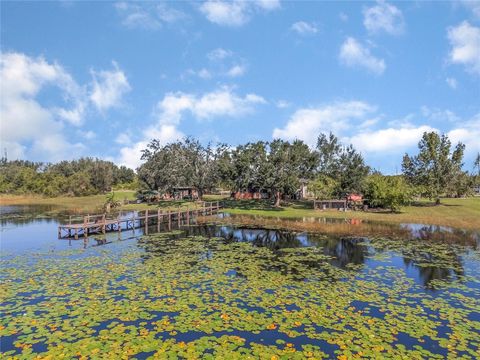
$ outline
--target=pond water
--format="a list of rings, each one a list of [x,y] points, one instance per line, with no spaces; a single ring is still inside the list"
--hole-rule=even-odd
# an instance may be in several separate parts
[[[155,226],[139,229],[76,240],[57,239],[57,225],[68,218],[68,214],[55,208],[21,207],[0,207],[1,222],[0,312],[1,357],[33,358],[37,356],[55,358],[262,358],[266,359],[317,358],[475,358],[480,358],[480,232],[414,224],[390,225],[341,220],[307,219],[282,220],[222,215],[168,230],[163,224],[160,233]]]

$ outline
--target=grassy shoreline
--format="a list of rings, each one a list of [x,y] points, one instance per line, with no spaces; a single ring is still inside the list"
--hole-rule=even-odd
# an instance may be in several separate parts
[[[334,210],[328,210],[324,211],[309,209],[304,205],[300,204],[296,204],[278,209],[256,207],[252,205],[248,206],[227,207],[225,211],[232,214],[247,215],[254,215],[267,217],[290,218],[315,217],[354,219],[388,223],[414,223],[430,225],[436,225],[473,230],[480,230],[480,198],[467,198],[465,199],[442,199],[442,204],[437,206],[429,202],[422,202],[413,206],[404,207],[401,212],[396,213],[386,212],[374,212],[352,211],[342,212]]]
[[[430,202],[424,201],[412,206],[404,207],[400,213],[351,211],[345,212],[312,210],[310,202],[297,202],[278,208],[272,207],[269,202],[252,200],[225,201],[225,211],[234,214],[284,218],[300,218],[304,217],[356,219],[388,223],[414,223],[445,226],[475,230],[480,230],[480,197],[475,198],[455,199],[442,199],[442,204],[436,207]],[[106,199],[105,195],[97,195],[82,197],[68,197],[46,198],[31,196],[24,196],[0,195],[0,205],[48,205],[55,206],[80,213],[100,211]],[[187,201],[163,201],[158,204],[131,204],[122,206],[120,210],[134,210],[179,208],[194,207],[195,203]],[[135,191],[115,191],[115,200],[131,200],[135,198]],[[221,196],[207,195],[204,200],[209,201],[223,200]]]

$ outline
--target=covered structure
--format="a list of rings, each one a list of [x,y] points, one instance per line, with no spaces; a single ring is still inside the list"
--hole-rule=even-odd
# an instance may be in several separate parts
[[[183,199],[190,199],[194,200],[198,199],[198,192],[196,188],[187,186],[182,186],[184,187],[174,187],[172,191],[172,196],[173,198],[178,200]]]

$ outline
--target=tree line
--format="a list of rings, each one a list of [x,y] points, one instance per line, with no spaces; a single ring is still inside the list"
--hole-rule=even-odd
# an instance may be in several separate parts
[[[196,139],[190,137],[165,145],[156,140],[151,141],[142,153],[143,164],[137,169],[138,177],[143,188],[161,193],[172,192],[175,187],[188,186],[196,188],[200,196],[217,188],[228,189],[233,192],[263,192],[273,199],[276,206],[280,205],[281,198],[295,198],[302,184],[307,184],[309,190],[318,199],[343,198],[350,193],[361,193],[371,205],[396,210],[401,206],[410,203],[414,197],[427,197],[439,203],[441,196],[462,196],[471,194],[474,185],[479,183],[480,175],[480,154],[477,160],[478,174],[470,174],[463,170],[464,145],[460,143],[453,148],[447,136],[431,132],[424,134],[418,145],[418,154],[414,155],[405,154],[402,165],[402,175],[386,176],[367,165],[362,155],[351,145],[343,145],[333,133],[319,135],[315,148],[311,148],[301,140],[288,141],[277,139],[270,142],[262,141],[252,142],[234,147],[223,144],[211,144],[203,145]]]
[[[95,158],[81,158],[77,160],[59,162],[54,164],[21,160],[8,161],[3,157],[0,162],[0,193],[15,194],[35,194],[52,197],[61,195],[74,196],[82,196],[103,193],[111,190],[112,186],[136,188],[136,176],[134,171],[124,166],[118,166],[111,162]]]

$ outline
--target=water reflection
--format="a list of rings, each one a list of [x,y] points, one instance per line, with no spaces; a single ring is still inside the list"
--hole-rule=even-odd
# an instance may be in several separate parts
[[[269,219],[267,224],[265,218],[239,216],[217,217],[214,222],[202,223],[191,226],[181,226],[182,231],[169,235],[172,241],[185,236],[221,237],[227,242],[248,242],[258,247],[265,247],[278,254],[280,249],[291,248],[316,247],[325,255],[331,257],[330,264],[343,269],[355,264],[357,271],[384,263],[379,255],[390,257],[390,265],[403,270],[418,283],[425,285],[436,279],[448,281],[461,278],[465,273],[464,255],[471,249],[480,249],[480,234],[476,232],[437,226],[430,226],[414,224],[404,224],[400,225],[348,222],[342,219],[297,219],[293,220]],[[178,224],[158,224],[133,230],[74,240],[56,240],[56,226],[68,218],[69,212],[60,212],[52,206],[0,206],[1,222],[0,245],[3,252],[17,254],[28,251],[53,250],[60,250],[73,247],[84,248],[103,246],[114,246],[121,249],[121,243],[129,242],[141,247],[149,254],[161,255],[165,252],[150,238],[142,236],[146,233],[167,232],[178,229]],[[384,248],[371,245],[378,237],[395,238],[397,246]],[[440,252],[430,250],[431,245],[438,244],[461,244],[462,248],[449,245]],[[480,266],[476,259],[470,266]],[[122,214],[131,217],[135,212]],[[315,267],[319,264],[312,263],[308,265]],[[54,212],[47,218],[43,217]]]

